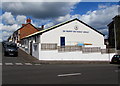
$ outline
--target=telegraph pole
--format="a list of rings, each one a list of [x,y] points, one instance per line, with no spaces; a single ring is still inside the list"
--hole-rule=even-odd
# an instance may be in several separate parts
[[[116,32],[115,21],[114,24],[114,33],[115,45],[115,54],[117,54],[117,43],[116,40],[117,42],[116,37]]]

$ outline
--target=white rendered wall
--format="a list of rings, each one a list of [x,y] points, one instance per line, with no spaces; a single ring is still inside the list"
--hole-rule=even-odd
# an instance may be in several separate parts
[[[63,37],[61,36],[65,37],[66,46],[67,45],[74,45],[78,42],[85,43],[90,43],[93,45],[91,46],[101,47],[102,49],[105,48],[104,41],[104,36],[88,27],[88,26],[85,25],[76,20],[74,21],[61,26],[49,31],[42,34],[41,37],[41,43],[57,43],[59,47],[60,45],[60,37]],[[63,30],[68,31],[66,30],[77,31],[87,31],[90,33],[81,33],[67,32],[63,32]],[[75,30],[74,28],[76,24],[78,26],[78,30]]]
[[[115,53],[110,54],[106,54],[96,53],[87,53],[83,54],[83,53],[79,51],[77,52],[64,52],[58,53],[58,51],[54,51],[56,50],[52,51],[41,51],[40,54],[39,60],[47,60],[56,61],[60,60],[63,61],[61,60],[65,61],[66,60],[71,61],[69,60],[74,61],[111,61],[111,59],[114,54]]]

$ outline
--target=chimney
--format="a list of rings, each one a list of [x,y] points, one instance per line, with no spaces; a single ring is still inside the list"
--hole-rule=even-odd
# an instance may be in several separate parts
[[[44,29],[44,25],[42,25],[41,27],[42,31]]]
[[[38,28],[39,31],[44,30],[44,25],[42,25],[41,28]]]
[[[31,19],[29,17],[26,21],[27,25],[29,23],[31,23]]]
[[[27,24],[22,24],[22,26],[25,26]]]

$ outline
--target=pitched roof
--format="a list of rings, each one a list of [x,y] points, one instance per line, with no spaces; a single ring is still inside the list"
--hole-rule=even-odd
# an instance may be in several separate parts
[[[17,30],[24,28],[22,27],[24,27],[28,25],[30,25],[35,28],[35,29],[39,31],[38,28],[37,28],[30,23],[26,24]]]
[[[76,18],[75,19],[61,23],[53,26],[47,29],[42,30],[29,35],[23,38],[23,39],[26,38],[36,35],[41,34],[45,32],[49,31],[58,27],[64,25],[68,23],[76,20],[87,26],[97,32],[104,36],[104,34],[102,33],[90,26],[80,20]]]
[[[30,25],[39,31],[38,28],[37,28],[30,23],[29,23],[27,24],[26,24],[15,31],[13,34],[17,31],[28,25]]]

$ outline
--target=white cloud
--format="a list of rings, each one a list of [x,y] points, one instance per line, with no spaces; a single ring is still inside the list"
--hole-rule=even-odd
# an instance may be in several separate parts
[[[96,28],[100,28],[104,27],[109,23],[111,22],[113,17],[115,17],[118,13],[118,5],[114,5],[110,7],[105,7],[107,8],[103,9],[92,11],[87,12],[87,13],[88,14],[82,15],[80,19],[88,24],[89,24],[95,27]]]
[[[70,14],[66,14],[68,15],[58,17],[56,20],[58,22],[62,22],[70,19]]]
[[[53,22],[49,22],[51,23],[47,23],[45,26],[45,30],[46,29],[54,25],[54,23]]]
[[[0,21],[3,21],[1,22],[8,25],[17,24],[22,24],[26,22],[24,21],[28,18],[26,16],[22,15],[17,15],[15,19],[14,15],[11,14],[11,12],[6,12],[0,16]]]
[[[6,40],[14,31],[20,28],[20,26],[16,24],[10,25],[8,25],[0,24],[1,29],[0,27],[0,34],[1,32],[0,38],[2,38],[2,40]]]
[[[78,18],[79,20],[80,16],[79,14],[73,15],[68,14],[64,16],[61,16],[52,20],[53,21],[47,20],[48,21],[44,20],[40,20],[42,21],[45,22],[43,21],[49,22],[45,24],[45,29],[55,25],[59,23],[60,23],[71,20],[75,18]]]
[[[12,12],[6,12],[0,16],[0,20],[3,22],[1,23],[0,24],[1,29],[0,27],[0,34],[1,32],[0,38],[2,38],[4,40],[6,40],[13,32],[21,27],[21,24],[25,23],[26,18],[27,17],[23,15],[19,15],[15,18],[11,13]],[[1,40],[2,39],[0,39],[0,40]]]
[[[0,17],[2,17],[2,21],[7,24],[14,24],[15,22],[15,20],[12,14],[10,13],[12,12],[6,12]]]
[[[58,17],[56,20],[56,22],[62,22],[66,21],[76,18],[80,19],[79,18],[82,16],[78,14],[73,15],[67,14],[68,15]]]
[[[87,12],[84,16],[83,14],[80,19],[89,25],[93,27],[98,30],[104,34],[105,34],[106,39],[108,34],[108,29],[107,25],[112,21],[112,18],[116,16],[117,14],[118,16],[118,5],[114,5],[110,7],[107,7],[107,6],[103,8],[98,10],[92,11]]]
[[[27,16],[22,15],[18,15],[16,18],[16,20],[18,24],[22,24],[27,23],[25,22],[27,18],[25,17]]]
[[[0,30],[10,31],[14,31],[20,28],[20,26],[16,24],[10,25],[8,25],[0,24],[0,28],[1,26]]]

